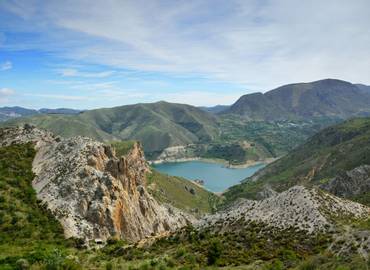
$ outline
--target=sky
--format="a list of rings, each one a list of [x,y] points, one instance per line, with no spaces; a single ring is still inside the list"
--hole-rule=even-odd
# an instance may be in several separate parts
[[[335,78],[357,83],[370,84],[370,0],[364,0],[213,0],[166,0],[162,1],[134,0],[48,0],[0,0],[0,106],[22,106],[30,108],[54,108],[63,107],[87,109],[163,100],[200,106],[210,106],[218,104],[231,104],[244,94],[255,92],[264,92],[288,83],[307,82],[327,78]]]

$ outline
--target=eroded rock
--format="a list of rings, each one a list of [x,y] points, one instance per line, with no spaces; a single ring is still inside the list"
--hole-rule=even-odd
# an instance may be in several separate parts
[[[33,181],[33,186],[37,193],[37,198],[43,201],[62,224],[66,237],[77,237],[85,240],[100,239],[105,240],[110,237],[117,237],[132,241],[137,241],[146,237],[184,226],[190,222],[194,221],[194,218],[168,205],[160,205],[146,190],[145,175],[149,170],[140,143],[135,143],[132,149],[124,157],[117,157],[113,148],[85,137],[78,137],[65,139],[31,126],[17,128],[9,128],[0,130],[0,141],[2,146],[17,143],[34,142],[37,153],[33,163],[33,170],[37,177]]]

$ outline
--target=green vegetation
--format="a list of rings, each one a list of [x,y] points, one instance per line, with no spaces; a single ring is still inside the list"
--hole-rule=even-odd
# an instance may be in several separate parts
[[[278,230],[256,223],[244,224],[240,219],[234,232],[214,233],[207,230],[198,231],[188,227],[166,238],[161,238],[152,245],[140,247],[135,246],[123,248],[121,246],[113,247],[107,247],[106,255],[112,257],[121,257],[127,260],[139,260],[150,261],[155,260],[161,265],[183,269],[204,269],[211,266],[215,267],[225,267],[249,265],[258,262],[262,267],[256,269],[287,269],[298,265],[299,262],[310,256],[321,252],[325,250],[330,240],[330,236],[322,234],[311,236],[303,232],[294,230]]]
[[[147,243],[130,245],[121,240],[109,239],[107,245],[102,249],[84,249],[78,239],[64,240],[61,225],[55,220],[47,209],[40,204],[32,187],[31,182],[34,176],[31,169],[35,151],[31,143],[0,148],[0,269],[68,269],[72,270],[85,269],[136,269],[140,270],[189,269],[252,269],[270,270],[275,269],[367,269],[368,264],[354,252],[341,258],[325,251],[332,239],[328,234],[307,235],[305,232],[293,229],[277,230],[258,223],[238,220],[229,232],[213,233],[207,229],[199,231],[189,227],[156,241],[150,246],[150,239]],[[198,207],[199,211],[209,212],[218,201],[217,197],[197,186],[182,179],[165,176],[153,171],[148,177],[148,183],[157,199],[166,202],[176,201],[178,207],[189,210]],[[369,229],[369,221],[359,221],[351,226],[361,231]]]
[[[359,195],[353,196],[351,199],[357,202],[361,203],[365,205],[370,205],[370,191]]]
[[[169,204],[196,215],[213,212],[215,210],[221,199],[216,195],[210,192],[194,183],[180,177],[175,177],[160,173],[152,168],[152,172],[147,174],[148,191],[160,202]]]
[[[308,137],[313,135],[323,128],[338,122],[340,120],[333,118],[314,118],[308,121],[306,120],[286,121],[250,121],[242,117],[235,115],[222,115],[220,118],[220,123],[221,135],[219,141],[220,144],[225,144],[225,142],[229,142],[238,143],[244,150],[245,154],[244,159],[249,159],[274,157],[278,157],[286,154],[293,149],[304,142]]]
[[[254,93],[245,95],[239,98],[232,106],[221,112],[223,114],[233,114],[242,116],[250,120],[265,121],[309,119],[316,117],[338,117],[344,119],[351,117],[369,115],[370,111],[370,96],[368,92],[351,83],[344,81],[332,79],[326,79],[308,83],[300,83],[285,85],[265,93]]]
[[[24,259],[23,264],[45,262],[53,256],[64,256],[69,242],[64,239],[63,230],[60,224],[54,218],[44,206],[38,203],[35,192],[32,187],[31,183],[34,176],[32,172],[32,163],[35,153],[32,143],[23,145],[16,145],[0,148],[0,269],[11,269],[22,262],[20,259]]]
[[[366,261],[364,258],[357,254],[353,254],[348,256],[342,257],[335,256],[331,253],[325,252],[325,253],[315,256],[310,257],[304,261],[299,264],[294,270],[365,270],[369,269],[370,265],[370,261]]]
[[[213,115],[195,107],[187,105],[162,102],[157,103],[139,104],[123,106],[111,108],[86,111],[77,115],[39,115],[23,118],[19,118],[8,121],[5,125],[18,125],[26,123],[33,124],[38,127],[47,129],[61,136],[70,137],[78,135],[87,136],[102,141],[125,140],[137,140],[142,142],[148,158],[156,157],[164,148],[175,145],[185,145],[193,143],[200,143],[209,142],[218,135],[218,123]]]
[[[278,191],[282,191],[287,189],[296,184],[311,185],[318,185],[324,182],[342,172],[347,171],[364,164],[370,164],[370,155],[368,154],[370,150],[370,118],[357,118],[345,122],[325,129],[312,137],[304,144],[300,146],[290,153],[282,158],[264,168],[253,177],[255,181],[246,181],[239,185],[230,188],[225,194],[228,201],[232,201],[239,197],[254,198],[258,198],[258,193],[267,185]],[[369,202],[368,195],[364,194],[359,200],[363,202]]]
[[[65,137],[70,137],[78,135],[90,137],[101,141],[116,142],[123,140],[137,140],[143,143],[145,154],[148,159],[155,159],[164,148],[174,145],[187,145],[186,157],[193,157],[214,158],[226,160],[233,164],[242,164],[249,160],[255,161],[273,157],[277,157],[285,154],[300,144],[309,136],[338,120],[331,118],[317,118],[308,120],[266,122],[260,121],[250,121],[242,117],[234,115],[222,115],[217,117],[192,106],[160,102],[151,104],[139,104],[106,109],[87,111],[77,115],[38,115],[26,118],[19,118],[8,121],[3,125],[18,125],[26,123],[30,123]]]
[[[17,125],[28,123],[47,129],[59,135],[67,137],[79,135],[86,136],[102,141],[133,140],[139,141],[143,144],[146,157],[151,160],[156,159],[166,147],[182,145],[182,146],[197,145],[194,149],[188,152],[189,157],[221,158],[235,164],[241,164],[249,160],[254,161],[274,157],[279,157],[286,154],[322,128],[349,117],[369,115],[370,94],[357,86],[344,81],[328,79],[310,83],[292,84],[283,86],[263,94],[259,93],[244,95],[232,106],[218,106],[214,108],[199,108],[187,105],[164,102],[131,105],[85,111],[76,115],[46,114],[39,114],[10,120],[2,125]],[[208,110],[212,111],[219,114],[211,114]]]
[[[109,143],[115,149],[117,157],[126,155],[126,154],[131,150],[135,143],[135,141],[129,140],[127,141],[113,141]]]

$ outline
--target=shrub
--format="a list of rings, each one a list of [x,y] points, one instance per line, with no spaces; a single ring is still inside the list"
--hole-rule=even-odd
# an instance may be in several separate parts
[[[222,249],[221,244],[219,240],[214,239],[211,243],[209,249],[208,248],[207,259],[208,265],[214,265],[220,257],[221,255],[221,251]]]
[[[21,270],[26,270],[30,268],[30,266],[29,262],[25,259],[20,259],[16,261],[16,269]]]
[[[108,270],[112,270],[113,268],[113,266],[111,262],[107,262],[109,263],[106,263],[105,269]]]

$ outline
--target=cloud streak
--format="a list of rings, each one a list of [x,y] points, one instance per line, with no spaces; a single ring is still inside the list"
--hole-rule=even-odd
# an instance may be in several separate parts
[[[43,98],[60,100],[67,101],[85,101],[89,98],[82,96],[66,95],[48,94],[25,94],[25,96],[38,97]]]
[[[8,61],[6,61],[0,64],[0,70],[3,71],[9,70],[12,69],[13,65],[12,67],[12,62]]]
[[[0,1],[0,10],[5,14],[10,14],[12,20],[0,22],[2,28],[12,33],[21,32],[31,33],[29,38],[20,41],[4,39],[3,49],[11,50],[34,49],[50,52],[60,57],[78,62],[108,66],[109,70],[94,72],[88,72],[73,68],[59,69],[58,72],[62,77],[99,79],[118,74],[113,70],[120,69],[197,77],[234,83],[255,91],[265,91],[283,84],[304,81],[310,81],[330,77],[369,84],[370,58],[370,17],[368,13],[370,2],[366,0],[349,1],[345,0],[312,1],[282,0],[278,1],[240,0],[221,1],[217,0],[201,1],[118,1],[113,0],[105,1],[69,0],[63,1],[11,1]],[[185,98],[194,90],[183,91],[179,96]],[[231,97],[236,96],[225,89],[224,96]],[[208,90],[197,90],[209,95]],[[174,96],[174,100],[180,99]]]
[[[0,88],[0,103],[5,103],[9,101],[10,96],[14,95],[15,93],[16,92],[12,89],[6,88]]]
[[[57,70],[57,73],[61,75],[63,77],[72,77],[91,78],[105,78],[110,76],[114,74],[115,72],[116,71],[111,71],[93,72],[85,72],[74,69],[67,68],[65,69],[61,69]]]

